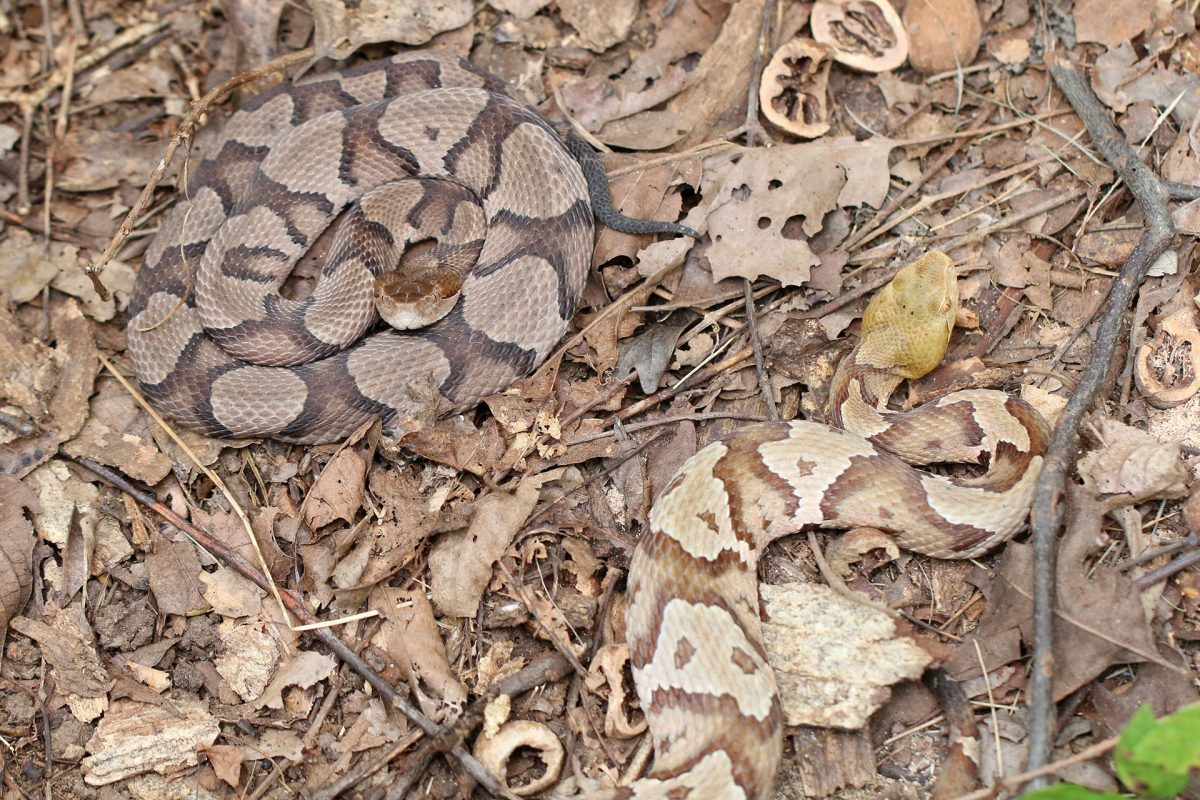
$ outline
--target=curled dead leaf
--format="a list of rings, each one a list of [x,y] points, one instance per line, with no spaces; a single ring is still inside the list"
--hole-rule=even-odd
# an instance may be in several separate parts
[[[476,740],[474,747],[474,756],[494,775],[502,777],[507,785],[507,769],[510,758],[520,747],[534,751],[545,767],[542,775],[520,786],[508,786],[511,793],[520,796],[528,796],[546,790],[557,782],[562,770],[565,755],[563,745],[547,725],[530,720],[514,720],[504,725],[493,735],[481,734]]]
[[[1180,446],[1178,442],[1161,442],[1145,432],[1114,420],[1101,418],[1095,422],[1095,431],[1099,440],[1099,446],[1078,460],[1077,469],[1086,489],[1096,496],[1109,495],[1112,502],[1123,504],[1164,497],[1183,497],[1186,493],[1188,473],[1180,459]]]
[[[895,69],[904,64],[909,52],[909,38],[900,18],[888,0],[818,0],[811,11],[811,26],[814,39],[831,49],[835,60],[851,68],[869,72],[883,72]]]
[[[978,54],[982,33],[982,20],[975,0],[912,0],[905,8],[903,20],[910,42],[909,62],[914,69],[926,75],[949,71],[970,65]]]
[[[606,684],[609,688],[607,708],[604,727],[606,735],[613,738],[628,739],[641,734],[647,729],[647,723],[643,717],[635,722],[630,718],[625,705],[629,695],[625,678],[625,669],[629,661],[629,652],[627,643],[604,645],[596,654],[589,667],[588,686],[594,691]]]
[[[827,83],[832,64],[830,48],[807,38],[796,38],[779,47],[764,70],[759,91],[760,106],[764,115],[770,122],[783,130],[803,138],[814,138],[828,131],[830,127],[827,100]]]
[[[835,538],[825,551],[825,556],[829,566],[835,574],[842,578],[848,578],[852,571],[851,566],[862,559],[865,554],[875,550],[881,550],[886,556],[882,563],[897,560],[900,556],[899,548],[892,536],[877,528],[860,527]]]
[[[1138,389],[1152,406],[1162,409],[1172,408],[1185,402],[1200,390],[1200,333],[1197,329],[1192,312],[1187,308],[1169,315],[1163,320],[1154,336],[1139,346],[1136,355],[1135,379]]]

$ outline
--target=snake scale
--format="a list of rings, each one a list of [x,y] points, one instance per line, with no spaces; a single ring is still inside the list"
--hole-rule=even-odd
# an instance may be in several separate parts
[[[623,230],[688,232],[675,224],[642,224],[613,213],[597,163],[532,110],[510,98],[497,78],[454,56],[420,51],[275,88],[256,97],[231,118],[148,251],[131,299],[128,352],[146,395],[161,412],[179,424],[216,436],[269,436],[297,442],[336,441],[370,419],[401,420],[472,405],[534,369],[560,340],[578,304],[591,257],[594,215]],[[603,797],[769,798],[782,749],[783,721],[778,691],[764,655],[756,583],[757,556],[771,540],[806,527],[873,526],[892,532],[902,547],[941,558],[974,557],[1010,537],[1023,526],[1048,427],[1031,406],[998,391],[960,391],[905,413],[882,410],[899,381],[927,373],[944,354],[959,297],[952,263],[933,252],[911,265],[873,299],[864,317],[862,340],[840,364],[831,389],[831,427],[803,421],[751,425],[701,450],[683,465],[652,507],[649,526],[632,558],[626,619],[634,678],[657,754],[650,775]],[[340,216],[319,283],[307,298],[285,298],[279,291],[302,253]],[[987,460],[982,476],[951,479],[921,473],[907,464]],[[392,272],[401,252],[419,250],[402,279]]]

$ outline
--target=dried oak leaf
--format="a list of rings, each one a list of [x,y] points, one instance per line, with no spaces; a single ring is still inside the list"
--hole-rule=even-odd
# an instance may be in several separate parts
[[[684,327],[656,323],[638,335],[622,340],[619,344],[619,357],[613,379],[620,380],[636,369],[642,393],[649,395],[656,391],[662,383],[662,377],[670,365],[677,340]]]
[[[894,621],[887,614],[826,587],[802,583],[760,586],[760,594],[764,616],[763,631],[768,661],[776,673],[787,723],[854,730],[864,727],[871,715],[890,698],[893,683],[918,678],[933,658],[911,638],[899,632]]]
[[[316,530],[336,520],[352,523],[361,505],[367,464],[362,455],[353,447],[344,447],[328,463],[307,496],[303,508],[305,520],[311,529]]]
[[[1177,442],[1163,443],[1144,432],[1111,419],[1100,418],[1095,425],[1102,445],[1086,454],[1078,462],[1077,469],[1086,487],[1103,495],[1127,495],[1129,502],[1141,502],[1149,498],[1180,497],[1186,494],[1187,471],[1180,459],[1180,447]]]
[[[35,541],[33,526],[27,512],[38,512],[40,507],[32,491],[20,481],[8,475],[0,474],[0,645],[2,645],[9,621],[21,611],[29,597],[32,585],[32,554]]]
[[[315,61],[324,58],[343,60],[363,45],[378,42],[398,42],[409,45],[423,45],[439,33],[462,27],[470,22],[473,11],[471,0],[441,0],[434,4],[421,0],[362,0],[353,4],[338,0],[310,0],[309,4],[315,28],[314,39]]]
[[[615,79],[608,71],[567,83],[561,87],[562,97],[571,115],[590,131],[600,131],[611,121],[625,118],[660,105],[700,79],[693,56],[705,52],[711,46],[730,10],[729,4],[720,0],[683,0],[676,4],[674,12],[663,21],[652,47],[642,52]]]
[[[602,53],[613,45],[626,40],[638,10],[638,0],[612,0],[602,3],[596,3],[591,0],[558,0],[558,7],[563,20],[573,27],[580,35],[580,44],[595,52]]]
[[[201,568],[194,544],[190,540],[172,541],[157,538],[154,548],[146,555],[146,565],[151,589],[160,613],[185,616],[196,611],[207,610],[208,606],[200,592],[199,575]]]
[[[860,142],[848,136],[830,140],[750,150],[731,168],[709,209],[708,228],[713,243],[707,252],[714,280],[737,276],[754,280],[763,274],[789,286],[800,286],[808,280],[811,268],[820,262],[808,241],[819,233],[827,213],[839,207],[882,206],[890,181],[888,158],[895,143],[882,137]]]
[[[1082,42],[1099,42],[1109,47],[1113,47],[1130,42],[1146,29],[1151,21],[1153,5],[1142,0],[1078,0],[1073,9],[1076,36]]]
[[[99,657],[95,635],[79,603],[74,603],[57,611],[46,609],[49,623],[24,617],[16,617],[11,620],[12,629],[38,642],[42,656],[50,666],[57,686],[70,696],[81,698],[104,698],[114,682]]]
[[[398,666],[408,683],[423,711],[439,722],[458,718],[466,702],[467,692],[452,671],[430,601],[422,589],[407,591],[398,588],[379,586],[372,592],[370,607],[380,611],[384,621],[372,641],[387,653],[390,660]]]
[[[332,656],[311,651],[300,651],[276,670],[274,677],[258,699],[253,702],[253,708],[267,707],[281,710],[284,706],[282,694],[285,689],[291,686],[298,686],[302,688],[308,688],[332,675],[338,664]]]
[[[559,468],[522,479],[512,492],[495,491],[477,500],[471,522],[466,529],[441,535],[432,545],[429,560],[434,603],[443,614],[460,617],[474,617],[491,576],[493,563],[501,557],[536,505],[543,485],[564,476],[565,469]]]

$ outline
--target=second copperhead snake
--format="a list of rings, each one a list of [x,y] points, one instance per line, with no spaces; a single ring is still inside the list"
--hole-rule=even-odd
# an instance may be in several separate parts
[[[593,211],[635,230],[681,230],[673,225],[642,227],[613,213],[595,178],[595,163],[565,143],[537,113],[506,96],[498,79],[450,55],[417,52],[276,89],[258,96],[234,116],[148,251],[130,303],[129,353],[146,395],[171,420],[215,436],[271,436],[301,442],[336,441],[372,417],[399,420],[470,406],[538,366],[563,335],[577,305],[590,261]],[[807,422],[750,425],[689,459],[657,500],[630,567],[627,624],[635,680],[657,753],[651,775],[606,797],[768,798],[779,764],[783,727],[778,692],[763,653],[756,585],[757,556],[771,540],[804,527],[874,526],[891,531],[905,548],[943,558],[974,557],[1010,537],[1023,525],[1048,431],[1043,419],[1024,402],[995,391],[961,391],[907,413],[879,411],[900,380],[925,373],[939,362],[952,326],[958,288],[949,259],[935,252],[908,267],[873,300],[864,319],[864,338],[840,366],[832,388],[832,422],[856,433]],[[406,245],[436,239],[415,261],[423,293],[414,304],[441,305],[442,319],[415,332],[378,328],[373,292],[383,305],[414,291],[409,282],[393,293],[386,275]],[[284,299],[278,291],[302,252],[348,207],[318,288],[306,299]],[[950,480],[917,472],[906,464],[986,459],[990,468],[981,478]]]

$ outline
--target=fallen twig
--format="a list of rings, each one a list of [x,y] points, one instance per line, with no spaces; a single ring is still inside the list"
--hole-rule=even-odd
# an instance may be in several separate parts
[[[340,659],[358,673],[389,703],[458,760],[469,775],[491,794],[507,798],[514,797],[464,747],[451,739],[444,728],[432,720],[398,693],[394,687],[347,645],[329,627],[316,627],[308,631],[330,648]],[[85,458],[72,456],[62,451],[61,456],[85,468],[160,516],[264,591],[272,591],[267,578],[251,563],[219,539],[186,521],[148,492],[135,486],[122,474],[108,467]],[[300,598],[287,590],[279,590],[278,594],[291,614],[308,626],[318,622]]]
[[[1123,318],[1149,268],[1168,247],[1175,230],[1167,206],[1168,193],[1159,178],[1139,160],[1136,153],[1120,134],[1085,79],[1063,54],[1051,54],[1048,65],[1054,80],[1087,129],[1094,146],[1123,179],[1144,213],[1147,223],[1138,244],[1113,282],[1099,319],[1092,357],[1081,374],[1078,387],[1061,413],[1050,440],[1043,468],[1035,486],[1031,518],[1034,554],[1033,668],[1029,696],[1031,706],[1028,771],[1036,776],[1031,787],[1048,782],[1040,770],[1050,762],[1057,714],[1053,698],[1053,603],[1056,535],[1062,522],[1061,498],[1067,471],[1072,461],[1079,425],[1092,404],[1113,357]]]

